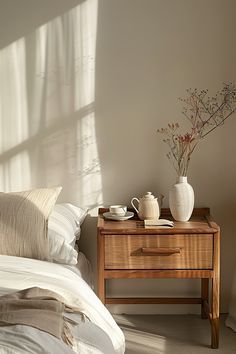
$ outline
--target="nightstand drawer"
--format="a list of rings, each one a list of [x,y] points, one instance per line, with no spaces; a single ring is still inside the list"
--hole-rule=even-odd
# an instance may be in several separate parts
[[[184,235],[105,235],[105,269],[212,269],[213,249],[213,234],[186,234]]]

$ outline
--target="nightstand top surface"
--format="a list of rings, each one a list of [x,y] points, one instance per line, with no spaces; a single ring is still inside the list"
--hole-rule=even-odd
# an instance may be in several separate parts
[[[210,215],[210,208],[195,208],[192,216],[190,220],[186,222],[174,221],[174,227],[152,226],[144,227],[144,222],[138,219],[137,214],[132,218],[124,221],[118,221],[108,220],[103,217],[104,212],[109,210],[105,208],[100,208],[98,218],[98,227],[101,233],[112,234],[118,233],[121,234],[166,234],[189,233],[193,234],[196,233],[215,233],[219,231],[219,227],[212,219]],[[173,220],[169,209],[162,209],[160,218],[168,219],[169,220]]]

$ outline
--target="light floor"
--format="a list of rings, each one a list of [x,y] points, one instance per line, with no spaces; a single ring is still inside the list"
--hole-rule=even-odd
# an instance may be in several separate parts
[[[126,350],[125,354],[209,354],[236,354],[236,334],[224,325],[225,316],[221,316],[220,329],[220,345],[219,349],[211,349],[210,344],[210,325],[208,320],[203,320],[197,315],[114,315],[115,319],[124,332],[126,339]]]

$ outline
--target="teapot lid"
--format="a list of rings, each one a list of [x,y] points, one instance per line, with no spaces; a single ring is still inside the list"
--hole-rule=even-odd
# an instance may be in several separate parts
[[[143,199],[148,200],[152,200],[156,198],[152,195],[152,193],[151,192],[147,192],[143,197]]]

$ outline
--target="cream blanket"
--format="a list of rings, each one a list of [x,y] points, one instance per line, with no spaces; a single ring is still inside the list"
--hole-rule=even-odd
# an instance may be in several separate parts
[[[73,343],[70,328],[71,321],[64,316],[63,317],[64,312],[72,312],[72,308],[65,305],[63,297],[52,291],[36,287],[26,289],[5,295],[0,297],[0,326],[20,324],[31,326],[44,331],[62,340],[71,347]]]

